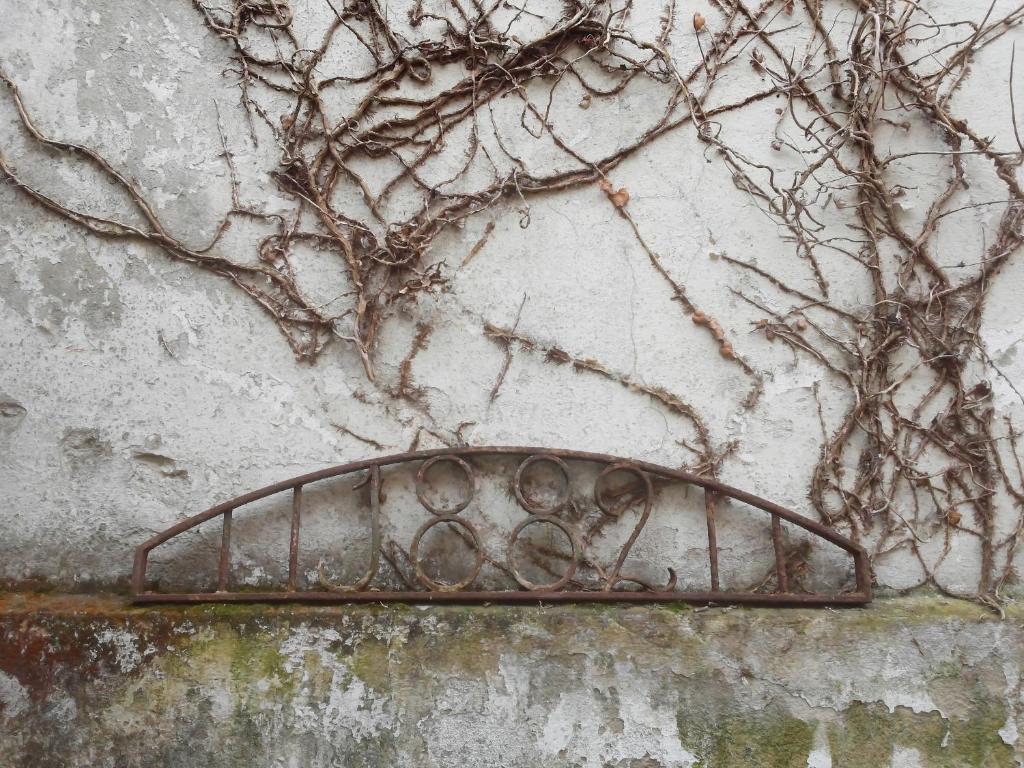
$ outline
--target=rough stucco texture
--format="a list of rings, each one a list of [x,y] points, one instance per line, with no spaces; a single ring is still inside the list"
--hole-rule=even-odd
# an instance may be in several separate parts
[[[1000,622],[976,607],[937,600],[884,601],[867,610],[830,611],[750,609],[411,607],[314,608],[200,607],[151,611],[127,608],[113,600],[20,596],[0,601],[0,764],[10,768],[56,766],[197,766],[546,766],[655,768],[660,766],[837,768],[992,767],[1024,764],[1018,733],[1024,724],[1020,682],[1024,628],[1019,611]]]
[[[772,304],[767,287],[731,270],[716,254],[730,252],[804,287],[809,277],[775,227],[734,187],[724,164],[710,162],[691,131],[672,132],[616,169],[614,182],[631,190],[630,212],[672,273],[711,316],[721,319],[744,358],[765,375],[765,394],[752,412],[743,405],[752,385],[689,318],[600,190],[592,186],[535,199],[526,230],[516,205],[500,206],[446,233],[432,248],[449,285],[390,317],[374,350],[378,381],[368,382],[355,351],[337,343],[314,365],[298,363],[273,321],[245,294],[217,275],[172,260],[151,246],[91,237],[6,184],[0,186],[0,481],[7,496],[0,513],[0,578],[14,584],[43,583],[66,589],[124,584],[136,543],[211,504],[296,474],[371,455],[462,440],[474,445],[545,445],[601,451],[676,467],[694,458],[679,441],[691,439],[692,426],[654,398],[517,348],[498,397],[489,396],[505,362],[505,350],[486,336],[485,326],[513,327],[531,339],[683,399],[705,417],[716,450],[738,441],[739,448],[720,468],[721,479],[815,518],[807,490],[823,444],[814,388],[818,386],[826,426],[834,431],[852,403],[821,367],[749,333],[762,314],[734,295],[740,288]],[[270,135],[252,145],[225,43],[211,34],[190,2],[1,2],[0,63],[19,87],[42,131],[95,148],[136,179],[167,226],[188,243],[206,243],[232,201],[217,128],[216,102],[247,200],[271,212],[289,212],[268,177],[281,160]],[[26,180],[74,205],[122,215],[127,205],[84,166],[31,145],[6,94],[0,101],[0,147]],[[1008,263],[987,302],[984,332],[1002,372],[1019,382],[1022,261]],[[956,97],[980,134],[1005,136],[1012,125],[1006,104],[992,105],[993,77],[1004,90],[1012,39],[984,50],[976,76],[962,83]],[[944,528],[938,525],[921,551],[946,587],[969,594],[976,589],[980,553],[975,537],[957,534],[946,558]],[[618,116],[572,109],[563,130],[582,146],[624,137],[634,121],[626,102]],[[875,561],[879,587],[904,588],[922,581],[921,562],[904,546]],[[998,213],[985,206],[968,211],[944,250],[972,255]],[[421,324],[434,329],[406,372],[423,398],[416,404],[390,396]],[[730,125],[736,141],[764,148],[776,116]],[[843,262],[829,262],[833,282],[857,308],[861,283]],[[1020,414],[1020,402],[1005,379],[992,380],[1000,414]],[[297,3],[298,17],[314,27],[332,16],[326,3]],[[226,250],[242,258],[256,247],[242,225]],[[764,84],[729,80],[721,86],[725,100]],[[635,8],[636,24],[657,23],[657,3]],[[1019,514],[1008,504],[997,521],[1001,533],[1013,530]],[[969,202],[983,203],[1004,193],[973,185]],[[489,225],[494,231],[471,262],[463,263]],[[407,24],[406,5],[388,5],[396,24]],[[929,9],[954,15],[963,4],[946,2]],[[331,275],[314,270],[308,280],[333,285]],[[655,94],[637,94],[637,106],[659,103]],[[680,56],[697,56],[694,46],[681,44]]]
[[[821,383],[822,420],[834,430],[851,405],[815,363],[757,341],[749,330],[762,316],[728,290],[739,287],[772,304],[770,290],[716,256],[730,252],[802,286],[809,278],[771,223],[737,191],[724,164],[708,162],[695,136],[680,130],[615,169],[615,183],[630,189],[629,210],[674,277],[726,326],[741,355],[765,375],[765,391],[755,411],[743,407],[751,385],[685,314],[599,188],[581,188],[533,201],[526,230],[515,206],[497,208],[438,239],[435,252],[449,285],[390,318],[376,348],[377,382],[369,383],[353,350],[336,344],[315,365],[299,364],[270,318],[224,279],[167,258],[154,247],[87,236],[4,183],[0,189],[0,583],[13,589],[108,590],[125,586],[135,545],[189,515],[271,482],[351,460],[459,440],[475,445],[532,444],[601,451],[678,467],[691,457],[678,440],[691,427],[652,397],[517,348],[510,363],[484,326],[507,327],[642,384],[681,395],[708,419],[711,443],[740,447],[721,468],[721,479],[813,517],[807,489],[823,443],[814,389]],[[551,767],[964,768],[1024,765],[1023,612],[1011,606],[1002,622],[974,606],[922,596],[846,612],[595,608],[128,608],[117,599],[12,594],[0,598],[0,768],[258,766],[277,768],[539,766]],[[189,244],[207,241],[232,202],[213,105],[216,101],[247,199],[273,213],[289,210],[266,177],[278,164],[272,140],[251,146],[226,45],[208,32],[187,0],[0,1],[0,64],[14,78],[43,131],[94,147],[135,179],[167,226]],[[1009,381],[1023,381],[1024,261],[1014,256],[989,295],[981,331],[1005,377],[992,381],[995,407],[1021,424],[1021,402]],[[117,212],[125,204],[86,171],[27,142],[6,92],[0,100],[0,147],[27,180],[67,200]],[[1013,122],[991,93],[1006,93],[1012,38],[989,47],[955,96],[980,134],[1007,136]],[[976,588],[980,554],[974,538],[957,536],[945,557],[945,528],[935,528],[923,555],[941,561],[941,583],[969,595]],[[973,186],[942,257],[973,261],[998,212],[979,205],[1004,193]],[[580,145],[625,136],[645,102],[643,92],[601,124],[596,110],[573,117],[565,134]],[[873,563],[881,593],[922,582],[922,563],[905,547]],[[416,404],[389,397],[422,325],[434,331],[407,371],[422,397]],[[736,141],[768,151],[774,112],[727,127]],[[858,306],[859,277],[830,261],[830,279]],[[990,3],[929,2],[935,14],[972,5],[981,17]],[[729,552],[742,561],[752,550],[742,528]],[[1020,510],[1008,504],[996,522],[1012,532]],[[657,16],[656,4],[635,3],[635,17]],[[910,186],[941,183],[938,172],[909,180]],[[327,14],[327,4],[308,2],[301,12]],[[501,396],[489,394],[507,364]]]

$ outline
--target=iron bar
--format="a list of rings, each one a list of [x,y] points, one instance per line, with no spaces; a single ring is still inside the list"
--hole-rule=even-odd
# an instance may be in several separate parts
[[[772,538],[775,557],[775,567],[777,579],[777,592],[784,593],[788,592],[788,575],[786,567],[786,560],[781,523],[780,518],[776,515],[772,515]]]
[[[705,489],[704,495],[705,499],[705,511],[708,539],[708,548],[711,589],[715,593],[720,591],[717,533],[715,514],[716,514],[716,495],[713,490]]]
[[[227,589],[230,565],[230,546],[233,510],[229,509],[223,513],[222,532],[222,538],[220,550],[218,573],[218,592],[225,592]]]
[[[384,603],[389,602],[455,604],[493,603],[498,604],[594,603],[684,603],[716,605],[759,605],[815,607],[822,606],[861,606],[871,602],[862,593],[851,593],[832,595],[815,594],[736,592],[706,592],[576,591],[510,590],[506,591],[439,591],[267,592],[189,593],[176,594],[148,592],[134,598],[134,602],[142,604],[219,602],[242,603]]]
[[[296,485],[293,490],[293,501],[289,553],[289,566],[288,589],[293,592],[297,590],[298,574],[298,552],[300,533],[302,493],[302,485]]]

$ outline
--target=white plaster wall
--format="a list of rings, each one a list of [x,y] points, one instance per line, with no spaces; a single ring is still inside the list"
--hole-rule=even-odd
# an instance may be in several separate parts
[[[485,323],[510,328],[525,297],[518,332],[683,398],[708,418],[713,444],[742,443],[721,468],[721,479],[814,517],[806,491],[823,442],[811,388],[819,384],[826,418],[833,429],[850,403],[821,367],[749,332],[759,315],[728,290],[738,286],[773,303],[771,289],[714,257],[722,251],[770,269],[797,286],[811,286],[811,274],[770,222],[734,187],[723,165],[706,161],[702,145],[685,129],[666,135],[613,171],[612,180],[630,191],[629,211],[674,278],[724,327],[736,348],[765,378],[766,392],[753,410],[742,405],[753,381],[720,355],[712,339],[682,312],[629,229],[596,186],[532,200],[527,229],[516,204],[503,205],[440,237],[432,253],[450,280],[449,289],[420,299],[388,320],[376,351],[378,382],[369,383],[352,349],[335,344],[313,365],[298,362],[270,318],[223,279],[169,259],[155,248],[109,242],[83,233],[7,185],[0,185],[0,401],[0,577],[13,581],[39,578],[65,585],[124,581],[134,546],[155,532],[226,498],[299,473],[380,453],[442,445],[436,435],[473,444],[537,444],[606,452],[679,467],[691,457],[677,442],[691,427],[651,398],[603,378],[544,363],[541,355],[517,349],[498,398],[488,396],[504,361],[503,350],[484,334]],[[265,174],[277,159],[272,148],[252,146],[227,66],[228,52],[185,1],[0,2],[0,64],[16,81],[43,131],[96,148],[133,176],[177,235],[193,244],[206,240],[230,205],[230,190],[217,133],[216,102],[248,197],[273,210],[285,209]],[[0,97],[0,149],[33,184],[99,210],[124,210],[115,194],[78,165],[28,145],[6,92]],[[1006,379],[993,380],[999,410],[1020,419],[1023,408],[1009,381],[1024,389],[1024,359],[1016,355],[1024,316],[1024,267],[1018,254],[1005,269],[988,302],[983,336]],[[1007,93],[1011,46],[1024,38],[1017,30],[986,50],[956,99],[976,130],[1009,151],[1013,141]],[[560,116],[563,133],[582,149],[613,145],[657,99],[640,92],[602,110]],[[979,256],[999,210],[982,207],[963,213],[947,231],[943,258],[969,261]],[[413,361],[413,381],[427,393],[424,408],[388,396],[420,322],[434,326],[428,345]],[[734,139],[770,155],[772,104],[760,117],[725,124]],[[947,582],[970,592],[976,579],[977,547],[965,540],[944,564]],[[919,566],[903,551],[876,564],[879,585],[897,587],[916,581]],[[860,276],[836,259],[824,267],[849,308],[861,306],[865,289]],[[461,264],[491,221],[495,232],[468,265]],[[929,2],[936,15],[966,13],[961,2]],[[995,189],[981,184],[968,191],[966,203],[989,200]],[[940,182],[924,163],[911,180],[921,186]],[[329,12],[312,1],[297,8],[314,20]],[[741,94],[750,82],[723,83],[724,95]],[[252,246],[241,235],[224,246],[239,253]],[[681,41],[673,53],[692,62],[694,48]],[[984,16],[986,2],[969,11]]]

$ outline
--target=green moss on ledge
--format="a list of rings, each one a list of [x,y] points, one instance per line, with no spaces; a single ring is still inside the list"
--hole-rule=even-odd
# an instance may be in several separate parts
[[[743,714],[719,711],[711,718],[694,715],[694,710],[688,709],[679,712],[678,725],[681,743],[698,757],[700,768],[717,768],[721,766],[757,766],[761,768],[806,768],[808,755],[812,750],[815,726],[781,710],[775,705],[762,712]]]
[[[479,764],[518,766],[666,766],[806,768],[810,754],[829,754],[833,768],[883,768],[902,750],[926,768],[1012,768],[1024,755],[1014,741],[1021,724],[1017,677],[1024,661],[1024,612],[1013,607],[1004,622],[975,605],[940,599],[884,600],[857,610],[687,609],[659,606],[460,607],[251,605],[132,606],[115,597],[0,594],[0,750],[14,767],[44,765],[33,757],[54,744],[83,765],[270,765],[274,764],[436,766]]]
[[[897,707],[891,712],[880,704],[853,703],[829,728],[829,743],[833,754],[851,756],[844,764],[855,766],[887,766],[896,749],[915,749],[922,763],[930,768],[1000,768],[1014,765],[1013,748],[1004,743],[998,732],[1007,721],[1007,709],[991,701],[979,701],[968,711],[945,719],[939,712],[916,713],[905,707]]]

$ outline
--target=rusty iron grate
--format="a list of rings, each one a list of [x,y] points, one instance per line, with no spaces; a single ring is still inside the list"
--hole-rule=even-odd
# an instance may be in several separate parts
[[[835,606],[867,604],[871,598],[871,580],[866,550],[831,529],[757,496],[710,479],[640,461],[578,451],[517,447],[468,447],[404,453],[345,464],[296,477],[243,495],[184,520],[147,540],[136,549],[132,583],[134,602],[520,602],[666,602]],[[304,490],[324,481],[351,475],[358,481],[347,489],[361,492],[369,513],[369,562],[360,577],[343,586],[325,577],[321,560],[318,579],[308,588],[300,587],[300,554],[303,536]],[[631,553],[649,521],[656,500],[674,485],[703,489],[701,544],[707,560],[698,567],[705,580],[701,588],[689,591],[678,586],[675,569],[668,565],[665,585],[654,585],[626,572]],[[286,580],[272,590],[232,583],[232,525],[239,510],[262,500],[291,493]],[[216,518],[221,519],[216,572],[210,575],[210,591],[167,591],[147,579],[151,550]],[[718,507],[722,502],[739,503],[771,517],[760,529],[770,562],[768,575],[757,583],[723,586]],[[783,523],[801,536],[803,552],[813,544],[833,545],[852,568],[852,582],[829,590],[807,589],[794,566]],[[389,473],[404,467],[424,517],[404,550],[398,542],[385,543],[382,519]],[[503,551],[494,551],[481,537],[484,502],[477,501],[481,462],[496,461],[513,512],[511,532],[500,535]],[[445,580],[427,573],[424,538],[435,527],[456,533],[472,554],[462,564],[463,578]],[[463,498],[445,506],[429,496],[438,466],[462,477]],[[542,468],[558,477],[553,499],[541,500],[528,487],[528,477]],[[603,560],[594,552],[595,542],[607,529],[622,524],[618,550]],[[533,525],[565,537],[561,551],[527,541],[525,531]],[[573,485],[574,471],[569,466],[588,465],[592,484],[588,493]],[[552,576],[543,582],[524,572],[524,562]],[[480,589],[483,567],[501,584]],[[393,556],[397,551],[404,554],[406,575]],[[583,508],[592,509],[591,526],[584,525]]]

